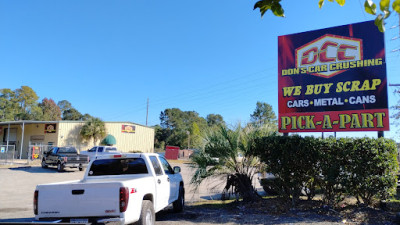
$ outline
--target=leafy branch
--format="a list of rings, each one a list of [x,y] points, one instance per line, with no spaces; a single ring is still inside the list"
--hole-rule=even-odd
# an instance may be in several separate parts
[[[375,20],[375,24],[381,32],[385,32],[384,20],[388,18],[391,14],[392,10],[400,14],[400,0],[393,0],[395,1],[387,0],[379,0],[379,7],[380,13],[378,14],[377,10],[377,6],[373,0],[365,0],[364,7],[365,12],[372,15],[376,16]],[[270,9],[274,15],[280,17],[285,17],[283,8],[280,4],[281,0],[261,0],[256,2],[254,6],[254,10],[259,8],[262,17]],[[327,0],[330,2],[337,2],[341,7],[345,5],[346,0]],[[320,9],[322,8],[326,0],[319,0],[318,4]]]

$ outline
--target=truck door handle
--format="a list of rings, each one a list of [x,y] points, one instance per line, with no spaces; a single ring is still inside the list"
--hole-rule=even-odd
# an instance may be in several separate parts
[[[72,190],[72,194],[75,195],[80,195],[84,194],[84,191],[86,190]]]
[[[161,184],[161,180],[159,178],[157,182],[159,184]]]

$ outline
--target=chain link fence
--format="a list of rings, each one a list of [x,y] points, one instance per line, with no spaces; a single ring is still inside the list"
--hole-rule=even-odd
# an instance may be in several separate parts
[[[15,149],[15,145],[0,145],[0,164],[12,164],[17,156]]]
[[[41,160],[43,158],[43,154],[48,151],[54,146],[50,145],[43,145],[39,144],[41,145],[29,145],[28,160],[34,161],[35,160]]]

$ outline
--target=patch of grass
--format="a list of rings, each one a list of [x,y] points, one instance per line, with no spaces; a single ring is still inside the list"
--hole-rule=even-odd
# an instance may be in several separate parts
[[[272,195],[270,196],[264,196],[261,198],[266,199],[275,199],[279,197],[276,195]]]
[[[226,201],[220,200],[208,200],[206,201],[202,201],[191,203],[190,206],[198,208],[205,207],[214,209],[218,209],[227,208],[231,206],[229,205],[236,201],[234,200],[224,200]]]
[[[233,199],[222,201],[224,200],[210,200],[191,203],[187,206],[195,208],[207,208],[213,210],[217,210],[221,209],[228,210],[247,209],[253,212],[268,212],[272,214],[279,214],[287,212],[290,208],[290,204],[286,204],[282,199],[276,196],[263,196],[262,198],[256,201],[250,202],[243,202],[242,199],[237,200]]]
[[[400,204],[400,199],[392,198],[394,199],[389,199],[388,202],[391,202]]]
[[[400,200],[395,198],[391,198],[393,199],[390,199],[385,202],[381,203],[381,208],[382,208],[387,211],[396,212],[400,212]]]

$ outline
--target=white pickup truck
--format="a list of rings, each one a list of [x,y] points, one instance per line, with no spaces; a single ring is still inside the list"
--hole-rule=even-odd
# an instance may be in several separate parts
[[[184,185],[179,167],[172,168],[164,157],[151,153],[129,153],[131,154],[109,155],[102,156],[89,163],[83,179],[81,180],[58,183],[38,185],[34,193],[34,212],[36,222],[65,222],[69,223],[118,224],[128,224],[133,223],[151,225],[155,223],[155,213],[163,209],[172,203],[174,211],[179,212],[184,209]]]
[[[90,160],[91,161],[97,157],[104,155],[111,154],[120,154],[120,152],[118,152],[116,147],[108,146],[95,146],[93,147],[87,151],[81,151],[80,154],[84,155],[88,155]]]

